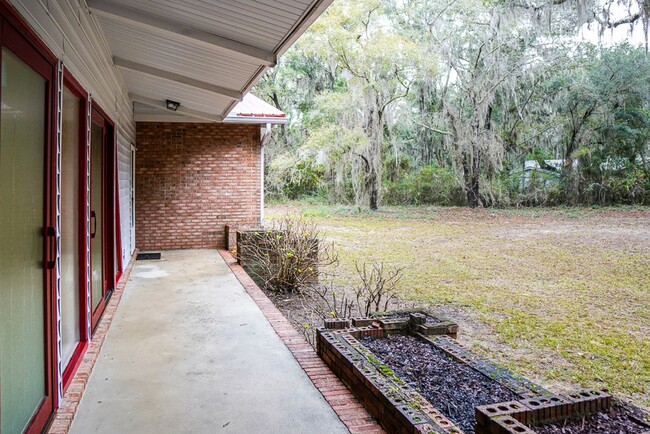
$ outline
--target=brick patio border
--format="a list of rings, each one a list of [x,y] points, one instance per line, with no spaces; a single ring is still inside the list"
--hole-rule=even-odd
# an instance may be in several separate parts
[[[136,250],[119,280],[89,343],[82,360],[57,410],[47,431],[48,434],[64,434],[68,433],[92,371],[99,356],[100,351],[111,323],[121,299],[126,285],[131,274],[138,252]]]
[[[385,432],[344,384],[330,369],[316,353],[303,336],[289,322],[279,310],[243,269],[229,251],[219,248],[219,253],[246,291],[256,303],[271,325],[307,375],[351,433],[378,434]]]

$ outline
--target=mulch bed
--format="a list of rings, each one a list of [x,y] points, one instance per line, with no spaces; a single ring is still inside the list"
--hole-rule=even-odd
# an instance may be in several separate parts
[[[395,335],[384,338],[362,337],[361,342],[401,378],[420,391],[424,397],[442,412],[467,434],[474,433],[475,421],[475,406],[490,404],[519,399],[512,391],[471,368],[452,359],[438,349],[413,337],[407,336]],[[574,419],[561,423],[533,428],[537,434],[650,434],[650,425],[645,425],[633,411],[619,405],[614,405],[608,412],[604,412],[582,419]]]
[[[537,434],[639,434],[650,433],[650,425],[644,426],[636,420],[636,416],[629,410],[620,406],[616,405],[606,412],[602,412],[590,417],[582,419],[575,419],[569,420],[564,423],[535,427],[533,428]]]
[[[407,336],[395,335],[384,338],[362,338],[361,342],[401,378],[419,391],[430,402],[467,434],[474,433],[476,406],[516,400],[517,396],[508,389],[471,368],[450,358],[442,351],[413,337]]]

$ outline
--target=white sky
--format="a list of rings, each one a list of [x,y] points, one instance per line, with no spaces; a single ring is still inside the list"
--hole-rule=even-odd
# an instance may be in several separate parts
[[[603,34],[601,42],[606,46],[609,46],[627,41],[634,46],[641,46],[645,44],[643,26],[639,18],[632,29],[628,24],[621,25],[613,29],[606,29]],[[594,22],[590,25],[584,25],[582,29],[582,38],[597,45],[599,41],[599,24]],[[613,21],[623,18],[638,11],[636,5],[629,13],[625,6],[614,3],[611,8],[612,20]]]
[[[603,34],[601,41],[603,45],[610,46],[627,41],[634,46],[641,46],[645,44],[642,24],[639,22],[634,27],[632,33],[630,33],[630,25],[623,25],[613,29],[606,29]],[[584,40],[597,44],[599,41],[599,29],[597,24],[592,23],[591,26],[584,25],[582,29],[582,36]]]

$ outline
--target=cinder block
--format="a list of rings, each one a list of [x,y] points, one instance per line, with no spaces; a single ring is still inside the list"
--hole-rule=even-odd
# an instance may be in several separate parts
[[[344,318],[332,318],[330,319],[326,319],[324,320],[324,324],[325,328],[330,329],[338,330],[339,329],[346,329],[350,327],[352,322],[348,319]]]
[[[521,400],[521,402],[532,410],[532,422],[535,424],[541,424],[553,422],[561,420],[571,415],[574,403],[564,397],[557,395],[552,395],[548,396],[540,396]]]
[[[413,327],[417,325],[425,324],[426,320],[426,315],[425,315],[421,313],[411,313],[410,312],[408,321],[409,325]]]
[[[612,397],[608,392],[594,389],[581,389],[566,395],[574,402],[573,409],[574,415],[587,415],[594,414],[600,411],[608,409],[611,405]]]
[[[386,320],[380,320],[378,321],[382,328],[387,331],[407,330],[408,326],[408,322],[392,319]]]
[[[492,424],[490,428],[490,434],[535,434],[535,432],[522,423],[516,419],[510,416],[500,416],[492,419]]]
[[[442,432],[442,431],[436,429],[433,425],[426,423],[418,425],[415,426],[415,433],[420,434],[438,434]]]
[[[520,401],[509,401],[491,405],[485,405],[476,407],[475,411],[475,415],[477,423],[482,426],[487,427],[491,425],[490,419],[500,416],[510,416],[520,421],[525,424],[530,424],[532,420],[532,411]]]
[[[450,432],[450,430],[457,429],[453,422],[446,417],[437,409],[426,400],[422,407],[422,411],[440,428],[446,432]]]
[[[364,318],[356,317],[351,319],[352,323],[353,326],[357,327],[361,327],[370,326],[375,320],[371,318]]]
[[[490,434],[489,429],[489,427],[484,427],[477,424],[475,426],[475,434]]]

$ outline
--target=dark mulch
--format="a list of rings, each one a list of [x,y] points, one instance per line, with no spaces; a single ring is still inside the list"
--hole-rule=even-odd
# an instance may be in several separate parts
[[[537,434],[637,434],[650,433],[650,425],[644,426],[636,420],[636,416],[629,410],[621,406],[615,405],[609,411],[600,413],[587,418],[569,420],[564,423],[535,427],[534,429]]]
[[[385,338],[362,338],[362,343],[378,357],[382,359],[386,365],[405,381],[420,391],[423,396],[465,432],[469,434],[474,432],[476,406],[516,400],[517,396],[513,392],[473,369],[448,357],[445,353],[430,345],[409,336],[396,335]]]

